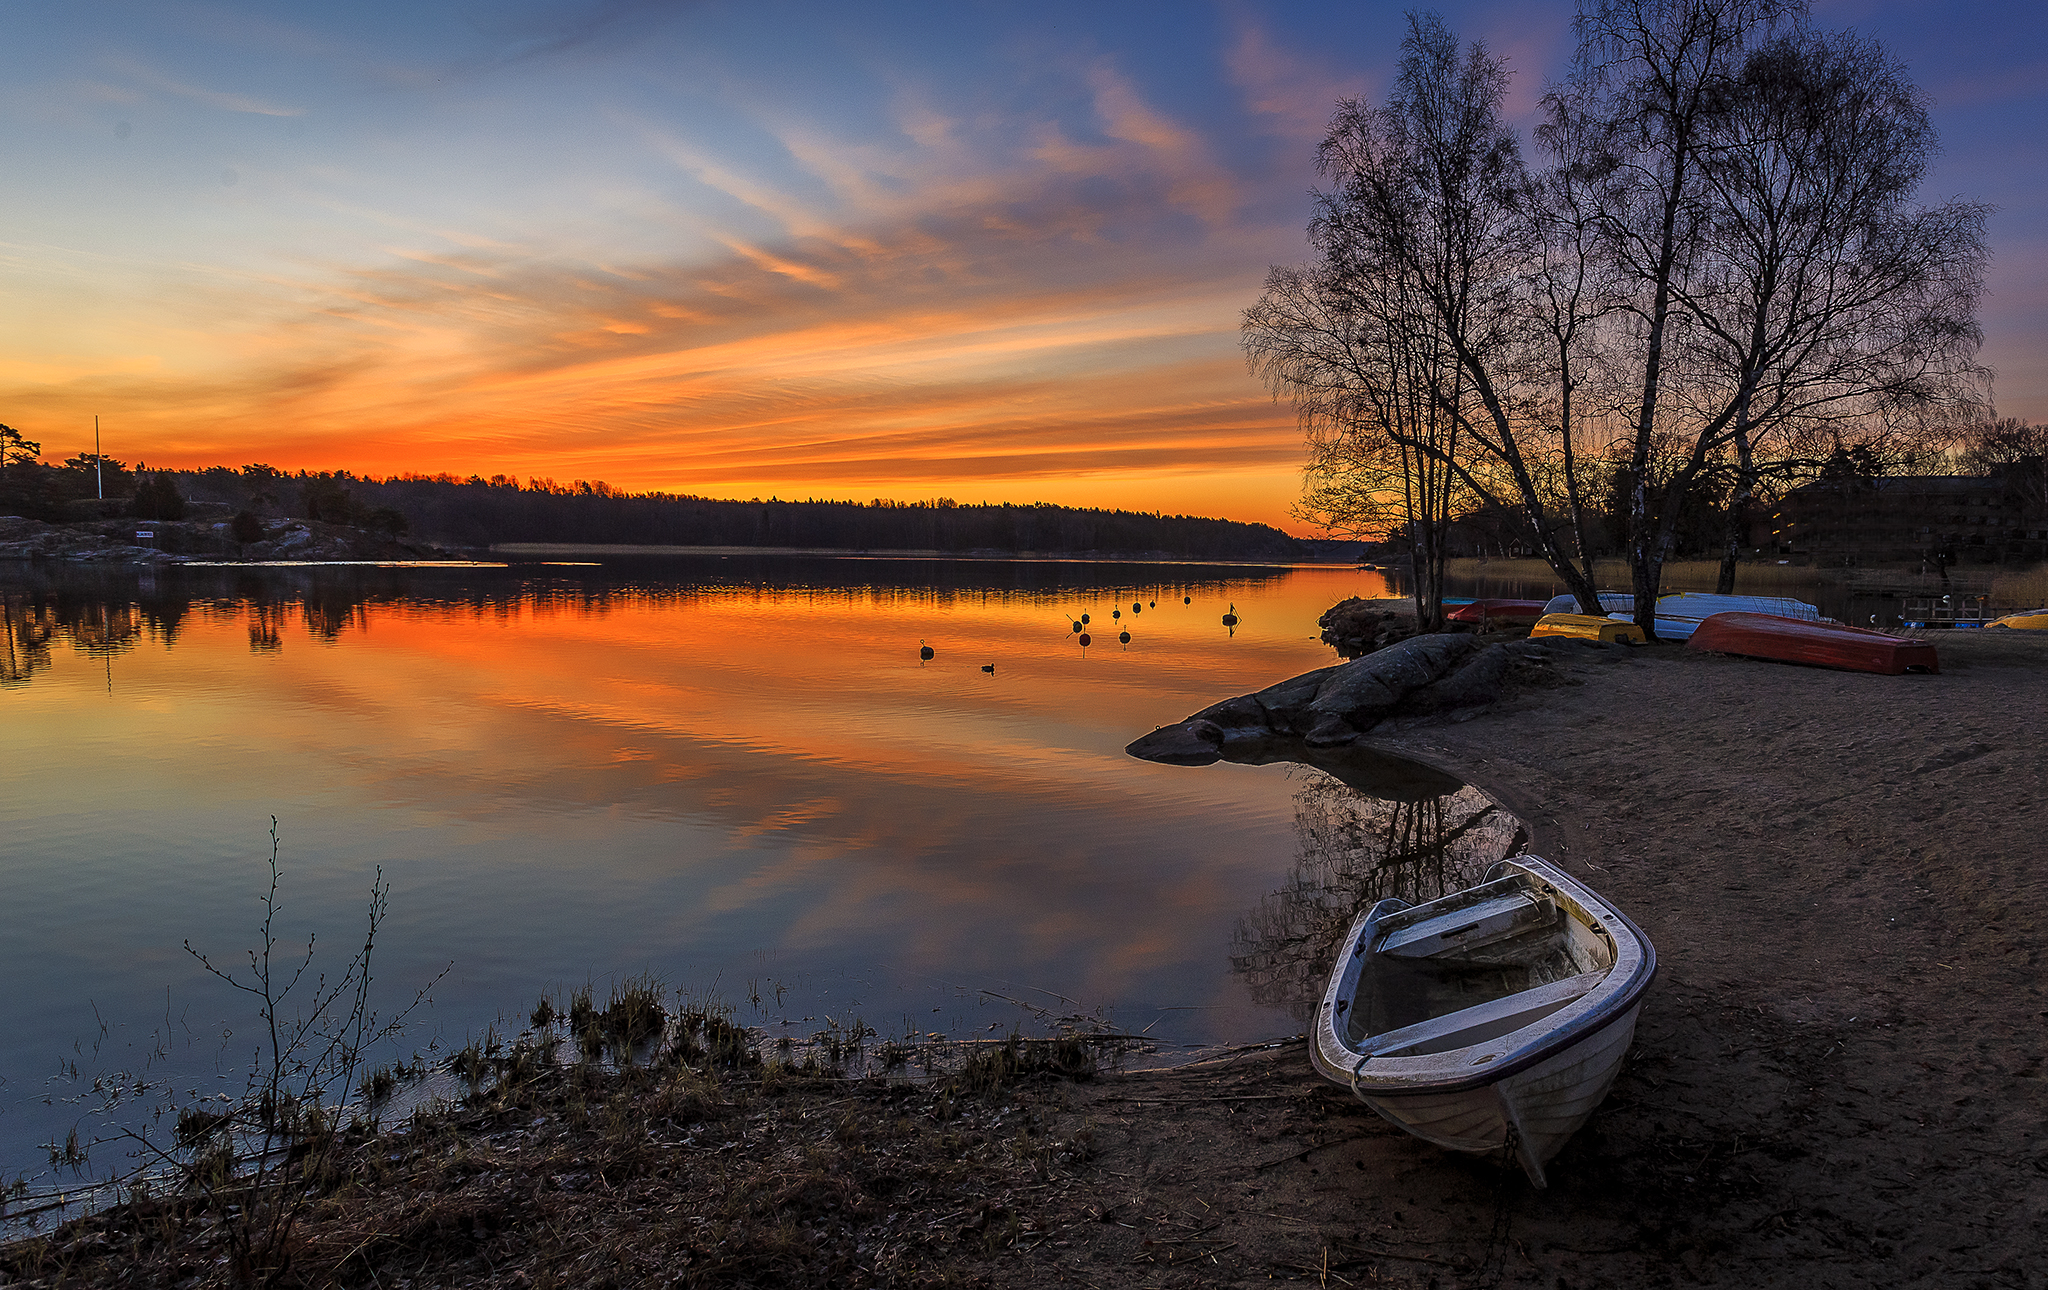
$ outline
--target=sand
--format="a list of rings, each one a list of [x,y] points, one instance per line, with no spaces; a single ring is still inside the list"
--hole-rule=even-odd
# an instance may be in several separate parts
[[[1628,911],[1657,944],[1663,965],[1642,1012],[1634,1053],[1608,1102],[1551,1167],[1547,1192],[1484,1161],[1451,1155],[1398,1132],[1315,1082],[1298,1047],[1243,1061],[1228,1076],[1128,1079],[1082,1091],[1085,1106],[1120,1123],[1125,1140],[1099,1166],[1131,1174],[1126,1212],[1156,1235],[1200,1215],[1206,1241],[1237,1240],[1186,1285],[1294,1274],[1341,1284],[1627,1287],[1657,1285],[2039,1287],[2048,1279],[2048,1091],[2041,1067],[2048,1034],[2040,960],[2048,903],[2042,843],[2048,829],[2048,634],[1940,633],[1942,675],[1885,678],[1652,648],[1569,665],[1566,685],[1528,692],[1467,723],[1414,728],[1379,744],[1453,769],[1518,811],[1533,828],[1533,845]],[[1098,1285],[1121,1279],[1129,1264],[1083,1274]],[[1153,1246],[1155,1261],[1194,1245]]]

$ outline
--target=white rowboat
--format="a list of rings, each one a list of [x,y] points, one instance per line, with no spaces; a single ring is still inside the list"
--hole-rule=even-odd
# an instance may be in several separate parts
[[[1544,1166],[1603,1101],[1632,1039],[1640,1002],[1657,968],[1654,947],[1634,924],[1581,884],[1537,857],[1521,856],[1495,864],[1482,884],[1418,905],[1383,899],[1354,924],[1342,948],[1318,1013],[1311,1052],[1318,1073],[1349,1087],[1381,1116],[1421,1138],[1452,1150],[1484,1154],[1510,1148],[1534,1185],[1546,1186]]]

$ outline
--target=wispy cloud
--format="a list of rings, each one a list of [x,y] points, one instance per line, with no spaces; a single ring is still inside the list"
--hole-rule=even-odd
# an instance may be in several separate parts
[[[168,75],[132,57],[117,56],[107,59],[109,68],[147,88],[229,112],[276,117],[297,117],[305,114],[305,108],[269,103],[255,97],[193,84]]]

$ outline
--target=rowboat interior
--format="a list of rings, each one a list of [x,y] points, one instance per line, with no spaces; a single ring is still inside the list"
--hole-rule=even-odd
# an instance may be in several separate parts
[[[1355,997],[1336,1003],[1346,1018],[1346,1046],[1366,1058],[1422,1056],[1472,1046],[1526,1027],[1566,1007],[1601,984],[1616,961],[1614,940],[1599,924],[1569,917],[1551,888],[1518,872],[1424,905],[1401,910],[1378,919],[1376,944],[1357,947],[1364,958]]]

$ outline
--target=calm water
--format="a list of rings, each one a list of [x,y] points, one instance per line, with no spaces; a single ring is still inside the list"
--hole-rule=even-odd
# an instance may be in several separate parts
[[[1162,566],[780,558],[608,561],[602,568],[166,570],[147,576],[0,570],[7,630],[0,646],[0,869],[8,880],[0,927],[0,1180],[50,1172],[36,1147],[77,1123],[94,1073],[145,1071],[188,1094],[239,1090],[253,1020],[181,950],[183,941],[230,960],[253,943],[272,814],[281,827],[286,939],[318,932],[332,968],[346,958],[376,868],[391,882],[390,916],[377,948],[379,990],[387,1007],[452,962],[408,1048],[446,1047],[503,1016],[521,1017],[541,991],[643,972],[735,1002],[744,1021],[795,1034],[858,1017],[882,1033],[976,1034],[1041,1021],[1006,999],[1190,1045],[1298,1032],[1334,940],[1366,898],[1433,893],[1508,849],[1515,822],[1455,782],[1329,774],[1299,765],[1166,768],[1126,757],[1127,741],[1221,699],[1333,661],[1314,619],[1338,598],[1388,593],[1380,575],[1339,568],[1261,572]],[[1083,653],[1068,626],[1085,611],[1096,643]]]

